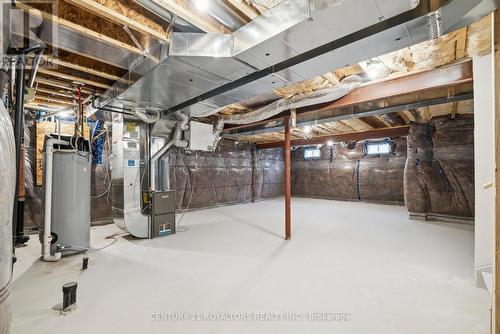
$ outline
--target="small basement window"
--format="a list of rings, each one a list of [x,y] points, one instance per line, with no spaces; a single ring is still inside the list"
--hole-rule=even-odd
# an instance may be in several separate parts
[[[316,147],[309,147],[304,149],[304,160],[320,159],[321,157],[321,152],[320,148]]]
[[[389,141],[379,141],[375,142],[366,142],[365,145],[365,155],[369,156],[374,155],[380,155],[389,154],[393,153],[393,146],[391,142]]]

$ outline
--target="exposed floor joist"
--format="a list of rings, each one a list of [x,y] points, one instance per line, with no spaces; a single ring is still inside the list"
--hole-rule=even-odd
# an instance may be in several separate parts
[[[221,0],[226,2],[237,10],[243,14],[250,20],[252,20],[261,14],[257,11],[257,10],[248,5],[247,3],[242,0]]]
[[[156,37],[160,40],[167,41],[169,38],[166,32],[158,28],[154,29],[147,25],[143,24],[112,9],[93,0],[63,0],[71,4],[79,7],[98,16],[105,18],[115,23],[126,26],[136,31]],[[147,18],[143,18],[149,21],[149,24],[156,27],[158,24]]]
[[[72,105],[76,105],[75,103],[70,101],[58,98],[46,96],[41,95],[37,95],[35,100],[41,100],[58,103],[59,104]]]
[[[73,98],[74,96],[74,94],[64,93],[48,89],[36,87],[35,90],[38,93],[44,93],[50,95],[51,95],[68,98]],[[38,95],[37,96],[38,98]]]
[[[173,14],[179,17],[202,30],[209,33],[231,33],[231,31],[221,23],[217,22],[211,17],[207,15],[202,16],[196,13],[196,11],[191,5],[184,1],[168,0],[152,0],[153,2],[167,10]]]
[[[49,86],[57,88],[62,90],[73,91],[77,91],[77,88],[66,82],[61,81],[53,79],[41,77],[38,74],[34,82],[36,82]],[[80,91],[84,94],[92,94],[93,91],[87,88],[83,87]],[[95,93],[97,94],[95,95],[99,95],[99,91]]]
[[[55,65],[73,69],[82,72],[97,76],[103,78],[110,80],[116,81],[121,80],[121,77],[115,75],[100,71],[95,70],[91,68],[83,66],[73,63],[61,60],[62,59],[56,58],[50,58],[50,59],[46,56],[42,56],[42,59],[48,63],[54,64]]]
[[[143,54],[143,51],[126,43],[117,40],[82,26],[48,13],[41,11],[30,6],[16,1],[16,7],[25,11],[30,15],[51,23],[64,27],[92,38],[109,44],[115,47],[123,49],[134,54],[141,55]]]
[[[39,68],[38,71],[40,73],[62,79],[74,82],[80,82],[84,84],[88,85],[105,89],[108,89],[112,86],[110,85],[90,80],[60,72],[51,70],[44,68]]]
[[[345,133],[327,136],[317,137],[309,139],[291,140],[291,146],[300,146],[309,145],[324,144],[328,141],[341,142],[354,141],[387,137],[397,137],[406,136],[409,130],[409,126],[400,126],[398,127],[386,128],[373,130],[362,132],[355,132]],[[284,141],[258,144],[257,147],[262,149],[280,147],[284,147]]]

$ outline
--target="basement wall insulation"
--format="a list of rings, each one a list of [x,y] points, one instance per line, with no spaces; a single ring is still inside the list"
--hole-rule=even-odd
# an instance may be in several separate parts
[[[392,139],[394,150],[393,154],[378,156],[365,156],[364,151],[365,141],[360,141],[351,146],[344,143],[336,143],[331,146],[325,145],[321,146],[321,158],[313,160],[304,160],[304,147],[299,148],[292,152],[292,192],[293,196],[343,200],[364,201],[390,203],[404,204],[403,174],[406,161],[406,139],[402,138]]]
[[[474,218],[474,120],[472,115],[459,115],[454,121],[447,117],[437,118],[428,123],[412,125],[408,136],[408,158],[404,174],[405,188],[405,200],[408,211],[413,218],[431,219],[435,216],[450,216],[451,218],[470,219]]]
[[[282,195],[284,187],[283,180],[284,171],[283,150],[279,149],[256,150],[251,144],[237,143],[227,140],[221,140],[215,152],[193,152],[183,151],[177,148],[168,153],[168,158],[171,162],[170,167],[170,184],[174,187],[176,194],[177,209],[191,209],[233,204],[240,204],[260,199],[274,197]]]
[[[429,123],[412,124],[408,138],[394,138],[395,152],[390,156],[368,157],[363,155],[363,142],[359,142],[350,150],[345,143],[337,143],[332,146],[332,161],[330,161],[330,146],[324,145],[321,149],[321,159],[304,161],[302,147],[292,152],[292,196],[332,199],[376,202],[406,205],[413,218],[430,219],[434,216],[473,219],[474,210],[473,116],[460,115],[454,121],[446,117],[435,119]],[[221,140],[216,152],[188,152],[175,148],[167,155],[170,162],[170,183],[176,191],[177,209],[195,209],[222,205],[239,204],[283,195],[284,162],[282,149],[257,149],[250,144]],[[34,186],[36,146],[34,142],[35,132],[33,120],[28,113],[26,121],[25,151],[26,157],[26,185],[25,224],[27,229],[38,229],[41,225],[43,214],[42,205],[43,187]],[[93,225],[110,222],[112,218],[111,207],[106,195],[98,199],[92,199],[91,219]],[[92,166],[92,194],[101,194],[106,188],[106,175],[109,171],[108,161],[104,160],[102,165]]]

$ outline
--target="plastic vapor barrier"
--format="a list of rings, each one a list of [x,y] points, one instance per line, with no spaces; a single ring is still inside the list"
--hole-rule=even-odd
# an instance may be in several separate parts
[[[406,140],[402,138],[392,140],[394,152],[388,155],[364,156],[364,141],[358,142],[351,146],[344,143],[336,143],[331,146],[325,145],[321,146],[321,158],[309,160],[304,159],[304,147],[298,148],[292,152],[292,195],[297,196],[343,200],[352,200],[399,203],[404,203],[403,175],[406,158]]]
[[[426,217],[434,215],[443,216],[449,216],[461,218],[472,218],[474,214],[474,123],[473,116],[461,115],[455,121],[446,117],[435,119],[427,124],[412,124],[408,138],[408,159],[405,171],[405,202],[410,214]]]
[[[176,193],[177,209],[198,208],[249,202],[254,199],[278,196],[283,193],[283,155],[282,150],[257,150],[254,156],[258,160],[252,160],[252,145],[225,140],[221,140],[215,152],[192,152],[173,149],[170,153],[170,173],[171,177],[170,182]],[[257,168],[253,168],[254,164]]]
[[[280,148],[276,149],[260,149],[254,150],[254,168],[253,199],[255,200],[280,196],[284,195],[284,150]]]
[[[26,188],[24,222],[26,229],[38,229],[42,227],[43,223],[43,212],[44,210],[42,201],[44,194],[44,190],[43,186],[36,186],[36,161],[37,157],[36,152],[37,148],[36,143],[36,130],[34,116],[28,112],[25,117],[25,132],[24,136],[25,154],[25,190]]]

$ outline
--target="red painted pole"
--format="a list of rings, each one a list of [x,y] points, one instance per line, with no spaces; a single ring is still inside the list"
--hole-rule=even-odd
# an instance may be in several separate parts
[[[285,181],[284,179],[285,185],[285,240],[289,240],[291,237],[291,151],[290,120],[289,116],[284,119],[285,127]]]

